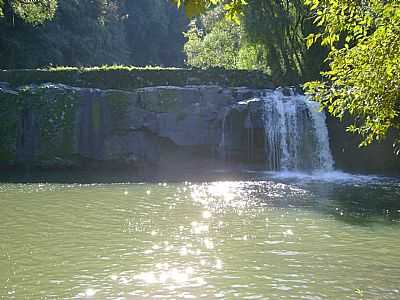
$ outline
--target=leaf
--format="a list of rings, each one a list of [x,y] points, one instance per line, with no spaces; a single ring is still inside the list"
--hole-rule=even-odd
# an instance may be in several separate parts
[[[315,35],[313,34],[309,34],[306,38],[306,44],[307,48],[310,48],[314,43],[314,39]]]

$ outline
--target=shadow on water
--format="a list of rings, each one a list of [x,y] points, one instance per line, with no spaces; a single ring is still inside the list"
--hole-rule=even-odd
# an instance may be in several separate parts
[[[358,175],[354,175],[338,172],[333,172],[336,177],[322,178],[294,178],[279,177],[279,181],[287,184],[292,185],[307,191],[307,196],[302,200],[307,203],[297,203],[298,199],[293,199],[291,204],[295,207],[306,207],[331,216],[338,220],[352,225],[367,226],[375,223],[396,224],[400,224],[400,178]]]
[[[350,224],[366,225],[372,222],[376,222],[377,218],[386,223],[400,224],[400,190],[398,186],[394,187],[384,186],[376,186],[355,187],[348,188],[347,190],[339,190],[331,197],[333,203],[338,205],[342,211],[336,217]]]
[[[201,170],[182,170],[178,168],[170,169],[157,169],[153,168],[137,170],[121,169],[109,170],[105,169],[83,170],[42,171],[42,170],[23,171],[19,170],[7,171],[0,171],[0,183],[43,183],[66,184],[92,184],[97,183],[102,184],[125,183],[137,183],[141,182],[156,183],[160,182],[177,183],[188,181],[193,182],[228,181],[251,180],[254,176],[241,174],[240,167],[234,167],[232,168],[226,168],[218,170],[211,170],[207,169]]]
[[[245,171],[241,166],[215,170],[133,170],[101,170],[79,171],[31,171],[27,172],[13,171],[0,173],[0,183],[22,184],[26,183],[73,184],[86,184],[141,183],[157,183],[161,182],[176,183],[188,182],[200,184],[214,182],[247,182],[239,188],[245,191],[248,198],[253,206],[312,210],[352,225],[367,226],[378,223],[395,225],[400,223],[400,178],[388,177],[353,175],[339,172],[334,172],[327,174],[310,175],[298,173],[271,173],[260,171]],[[241,191],[235,190],[238,200],[241,195]]]

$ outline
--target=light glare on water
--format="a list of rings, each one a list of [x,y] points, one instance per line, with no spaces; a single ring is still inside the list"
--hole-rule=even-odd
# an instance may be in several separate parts
[[[0,298],[9,299],[399,299],[400,265],[400,183],[396,180],[346,181],[346,184],[292,176],[287,174],[254,180],[187,183],[83,185],[32,184],[1,184],[0,190]]]

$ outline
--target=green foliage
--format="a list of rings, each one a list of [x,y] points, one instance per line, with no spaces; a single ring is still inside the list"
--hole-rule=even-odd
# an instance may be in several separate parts
[[[17,98],[17,114],[21,114],[24,110],[29,110],[34,113],[38,128],[40,128],[40,146],[41,144],[40,155],[44,158],[50,158],[57,153],[71,154],[71,147],[73,143],[69,140],[73,135],[74,114],[77,108],[78,100],[75,90],[61,89],[54,89],[52,85],[43,85],[38,87],[25,86],[19,90]]]
[[[208,8],[214,7],[218,5],[223,5],[226,14],[225,15],[228,19],[236,23],[240,23],[240,18],[243,14],[243,9],[247,4],[247,0],[231,0],[227,1],[223,0],[169,0],[173,3],[179,8],[183,9],[188,17],[193,17],[205,12]]]
[[[249,0],[242,21],[249,43],[254,44],[263,45],[267,50],[268,55],[265,63],[271,70],[271,74],[276,82],[290,84],[296,84],[318,78],[321,67],[323,67],[324,52],[318,47],[314,47],[309,49],[305,46],[304,37],[314,30],[314,26],[307,18],[308,12],[302,0],[294,0],[290,1],[282,0]]]
[[[194,84],[214,84],[222,86],[247,86],[251,88],[260,88],[271,87],[270,77],[260,72],[252,71],[209,69],[208,70],[150,67],[141,68],[128,66],[102,66],[104,67],[84,68],[65,67],[37,70],[6,70],[0,71],[0,82],[8,82],[15,87],[32,84],[42,84],[47,82],[60,83],[66,84],[71,86],[97,88],[104,89],[133,90],[144,87],[171,85],[178,86],[182,86]]]
[[[188,42],[184,45],[184,50],[187,56],[187,61],[188,65],[201,68],[218,67],[223,67],[228,69],[232,68],[233,69],[237,68],[238,55],[240,48],[240,41],[241,37],[240,26],[226,20],[222,20],[214,25],[213,28],[209,33],[205,33],[193,23],[185,35],[188,39]]]
[[[18,0],[14,0],[11,5],[14,12],[16,14],[20,17],[26,22],[34,25],[41,24],[52,19],[54,17],[57,7],[57,0],[46,0],[34,1]]]
[[[251,70],[260,70],[265,72],[271,75],[271,71],[268,64],[265,62],[268,62],[268,49],[264,45],[255,43],[251,43],[247,42],[241,47],[239,51],[238,64],[238,69]]]
[[[0,68],[8,69],[23,68],[32,68],[63,65],[86,66],[109,64],[131,64],[143,66],[151,64],[168,65],[183,65],[184,57],[182,51],[184,40],[182,33],[187,25],[187,19],[167,0],[138,0],[132,1],[110,0],[58,0],[58,7],[54,18],[49,22],[36,26],[27,25],[27,18],[34,18],[35,14],[32,10],[26,12],[25,19],[11,9],[4,9],[4,17],[0,19]],[[51,0],[42,1],[29,1],[33,3],[46,3]]]
[[[314,22],[321,28],[321,32],[308,37],[309,44],[318,41],[329,47],[329,70],[322,73],[324,80],[311,82],[306,85],[306,90],[325,106],[331,114],[339,118],[349,115],[355,119],[354,124],[348,127],[348,131],[359,134],[364,138],[360,146],[365,146],[376,140],[380,140],[390,134],[393,129],[397,132],[400,128],[399,115],[400,85],[400,4],[396,1],[384,1],[374,0],[359,2],[343,0],[328,0],[324,1],[306,0],[314,12]],[[397,137],[397,145],[399,142],[398,132]]]
[[[185,34],[188,40],[184,47],[187,58],[187,64],[194,67],[203,68],[218,67],[228,69],[240,69],[268,71],[268,66],[264,63],[267,55],[264,47],[260,45],[248,43],[241,24],[235,23],[223,18],[224,14],[223,8],[221,6],[209,11],[203,16],[191,22],[188,30]]]
[[[27,86],[23,87],[16,93],[12,91],[8,92],[0,89],[0,161],[5,162],[11,162],[15,160],[16,156],[17,132],[18,122],[24,111],[28,110],[33,112],[35,116],[35,121],[40,129],[40,156],[47,159],[62,154],[72,154],[72,141],[75,112],[78,104],[78,98],[74,89],[54,89],[54,86],[48,85],[43,85],[39,87]]]
[[[17,0],[0,0],[0,17],[4,18],[8,18],[8,20],[12,20],[15,15],[25,22],[29,24],[36,25],[41,24],[52,19],[54,17],[57,7],[57,0],[41,0],[37,1]]]
[[[310,50],[305,45],[304,39],[315,27],[307,18],[307,10],[301,0],[286,1],[282,0],[249,0],[247,4],[235,8],[241,11],[235,15],[240,18],[240,22],[231,22],[223,18],[227,14],[226,7],[221,5],[209,10],[200,18],[192,22],[186,34],[188,41],[185,46],[185,52],[187,56],[187,64],[203,68],[212,67],[221,67],[231,69],[238,69],[261,70],[270,74],[278,84],[295,84],[313,79],[318,78],[324,54],[320,47],[313,46]]]
[[[203,12],[209,7],[213,5],[217,4],[218,0],[172,0],[170,1],[177,5],[177,7],[184,10],[186,15],[189,17],[193,17]]]

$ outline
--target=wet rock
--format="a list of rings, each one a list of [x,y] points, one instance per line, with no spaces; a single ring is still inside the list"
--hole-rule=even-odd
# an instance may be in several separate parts
[[[106,154],[106,160],[119,161],[138,164],[143,163],[149,163],[156,164],[160,159],[159,140],[154,134],[144,131],[131,131],[124,134],[113,135],[109,136],[105,142],[105,147],[104,151]]]
[[[5,83],[0,83],[0,116],[3,123],[0,129],[0,165],[9,165],[15,161],[21,164],[28,164],[48,169],[59,168],[98,166],[113,166],[140,167],[148,165],[159,165],[173,157],[175,162],[180,164],[179,158],[189,157],[193,160],[200,157],[206,161],[221,154],[224,159],[261,164],[265,162],[266,102],[259,97],[274,97],[275,90],[256,90],[245,88],[228,88],[212,85],[178,87],[170,86],[147,87],[129,91],[80,88],[59,84],[30,85],[13,90],[5,90],[10,86]],[[346,135],[344,127],[328,120],[332,152],[337,162],[337,166],[349,170],[358,170],[367,165],[374,165],[374,170],[399,169],[397,161],[391,154],[391,147],[386,145],[370,150],[357,150],[357,144]],[[287,96],[294,93],[292,88],[281,89],[283,101],[293,101]],[[304,152],[310,152],[305,148],[314,142],[304,140]],[[299,126],[299,131],[309,132],[310,128]],[[304,120],[311,117],[300,113]]]
[[[41,85],[32,85],[19,88],[16,92],[22,97],[21,108],[13,108],[16,112],[16,132],[15,137],[16,159],[19,163],[32,162],[50,169],[53,161],[55,166],[60,164],[55,162],[73,161],[79,163],[79,157],[82,161],[115,162],[139,165],[148,163],[157,164],[163,154],[159,147],[166,141],[183,149],[199,149],[208,155],[212,154],[219,145],[222,132],[223,111],[227,110],[250,97],[261,93],[260,91],[243,88],[224,88],[217,86],[193,86],[181,87],[165,86],[141,88],[133,91],[105,90],[72,87],[61,84],[46,83]],[[243,107],[251,107],[247,103]]]

